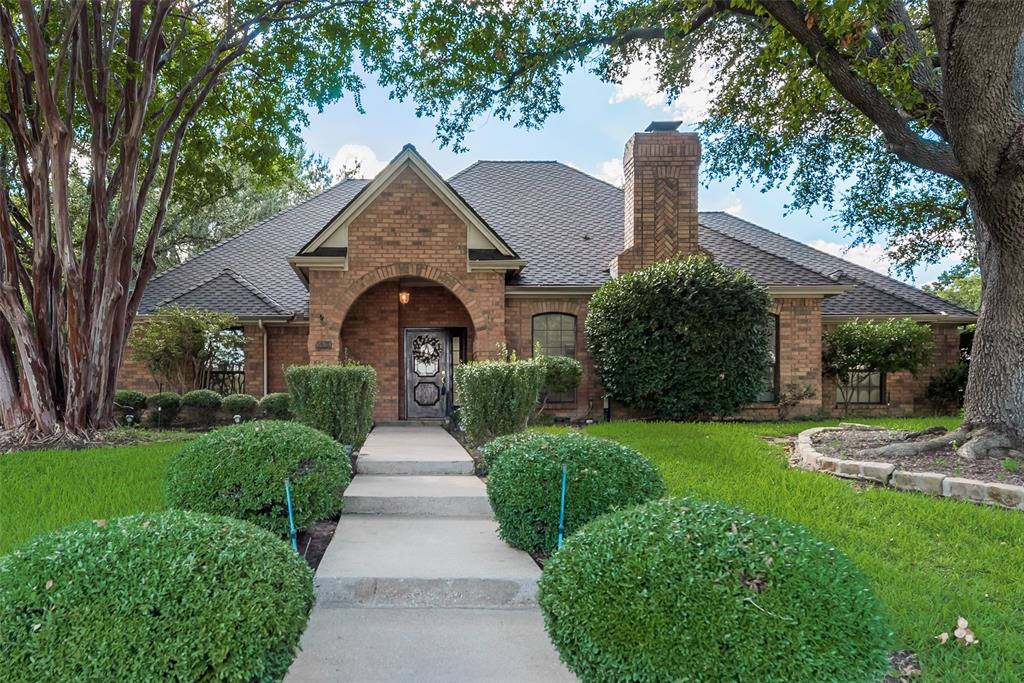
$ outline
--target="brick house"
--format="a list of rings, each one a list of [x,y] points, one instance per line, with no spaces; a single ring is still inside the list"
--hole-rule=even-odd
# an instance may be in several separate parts
[[[695,134],[676,132],[676,124],[655,124],[627,141],[624,157],[624,188],[615,187],[558,162],[477,162],[445,181],[409,144],[373,180],[348,180],[229,239],[152,280],[143,299],[140,321],[164,304],[189,305],[237,314],[245,335],[244,381],[247,392],[256,395],[286,390],[284,371],[289,365],[352,359],[376,367],[380,390],[375,414],[380,421],[439,418],[451,408],[451,370],[458,362],[495,356],[501,344],[527,357],[538,342],[546,354],[572,354],[584,364],[584,378],[577,392],[548,402],[554,413],[579,419],[602,418],[608,406],[586,350],[584,323],[590,294],[609,278],[678,254],[705,253],[721,263],[745,270],[771,292],[776,319],[775,362],[767,371],[762,401],[744,410],[748,417],[772,417],[778,387],[809,386],[815,391],[793,413],[835,412],[840,388],[821,373],[822,332],[849,318],[909,317],[931,326],[938,344],[934,370],[957,362],[960,326],[976,320],[972,313],[922,291],[721,212],[697,212],[700,142]],[[929,374],[880,376],[876,373],[853,396],[859,413],[906,414],[929,410],[923,395]],[[121,384],[151,392],[155,387],[147,374],[129,360],[122,372]],[[613,404],[612,416],[628,414]]]

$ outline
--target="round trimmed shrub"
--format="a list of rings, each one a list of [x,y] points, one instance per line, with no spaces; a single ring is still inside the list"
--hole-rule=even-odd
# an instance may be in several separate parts
[[[171,507],[230,516],[257,524],[283,537],[289,533],[284,481],[289,478],[295,525],[300,530],[308,528],[312,523],[338,513],[342,507],[342,494],[350,479],[351,467],[349,458],[343,447],[322,432],[294,422],[276,421],[256,421],[220,428],[190,442],[170,458],[165,479],[166,500]]]
[[[487,489],[491,505],[499,525],[499,535],[509,544],[532,553],[549,554],[556,548],[560,505],[562,465],[567,464],[567,500],[565,514],[565,533],[569,535],[594,518],[617,508],[635,505],[661,496],[664,492],[664,484],[655,466],[636,451],[613,441],[592,437],[576,432],[550,434],[536,433],[529,436],[515,436],[490,447],[488,456],[491,460]]]
[[[541,432],[533,431],[523,431],[501,436],[487,443],[479,449],[485,472],[490,472],[498,458],[508,452],[527,450],[533,445],[544,442],[549,435]]]
[[[133,390],[117,390],[114,395],[114,403],[116,408],[130,412],[135,412],[140,411],[146,407],[147,399],[145,394],[141,392]]]
[[[727,415],[754,401],[764,386],[764,371],[770,360],[770,300],[767,290],[741,271],[731,269],[698,255],[687,259],[664,261],[608,281],[596,292],[589,303],[586,326],[588,348],[607,394],[657,418],[676,420]]]
[[[886,672],[892,640],[883,613],[865,578],[839,550],[817,539],[800,526],[711,502],[681,498],[661,500],[601,517],[574,534],[546,564],[539,586],[539,600],[548,632],[563,661],[582,681],[756,681],[760,683],[800,681],[880,681]]]
[[[253,396],[246,394],[231,394],[223,398],[221,405],[223,409],[231,416],[238,415],[243,419],[250,419],[255,415],[259,405],[258,400]]]
[[[289,420],[293,417],[290,405],[290,398],[288,393],[280,392],[267,394],[260,402],[260,407],[266,417],[271,419],[280,420]]]
[[[177,393],[169,392],[163,392],[151,395],[147,399],[147,410],[146,421],[149,426],[166,428],[171,426],[181,408],[181,398]]]
[[[280,681],[293,659],[313,602],[312,573],[305,561],[269,532],[237,520],[189,512],[172,510],[75,525],[37,538],[0,559],[0,681],[64,681],[88,679],[114,681],[203,680]]]
[[[222,400],[219,394],[213,391],[205,389],[200,389],[186,392],[181,398],[181,406],[187,408],[195,408],[212,411],[217,409],[221,406]]]

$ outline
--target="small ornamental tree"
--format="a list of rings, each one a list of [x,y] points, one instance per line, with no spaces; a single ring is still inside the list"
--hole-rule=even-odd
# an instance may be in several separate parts
[[[656,417],[674,420],[726,415],[755,400],[763,384],[763,370],[770,361],[768,342],[770,331],[770,299],[767,291],[745,273],[717,264],[701,255],[662,262],[616,278],[602,286],[591,299],[586,322],[588,349],[609,395]]]
[[[148,321],[135,327],[132,331],[130,345],[134,360],[144,365],[158,383],[179,392],[201,388],[216,361],[238,355],[244,343],[244,338],[235,328],[237,321],[233,315],[211,312],[189,307],[168,306],[160,309]]]
[[[916,375],[921,368],[931,362],[934,354],[934,346],[931,329],[908,318],[881,321],[853,320],[842,324],[824,336],[823,355],[823,373],[832,377],[847,390],[839,392],[845,411],[849,410],[850,403],[858,388],[872,372],[888,373],[906,371]]]

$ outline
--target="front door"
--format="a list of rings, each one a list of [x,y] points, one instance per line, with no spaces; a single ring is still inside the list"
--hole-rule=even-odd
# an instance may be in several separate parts
[[[450,334],[446,329],[409,328],[405,330],[404,350],[405,366],[405,410],[407,419],[427,419],[442,418],[447,417],[451,385],[451,367]]]

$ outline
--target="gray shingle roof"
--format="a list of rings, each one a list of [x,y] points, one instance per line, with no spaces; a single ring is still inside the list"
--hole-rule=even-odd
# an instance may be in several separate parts
[[[528,265],[510,284],[521,286],[597,286],[609,279],[608,264],[622,248],[623,190],[556,161],[516,162],[477,162],[449,179],[449,184]],[[271,217],[153,279],[145,294],[140,311],[147,314],[168,301],[255,316],[305,311],[309,299],[306,288],[287,262],[367,184],[367,180],[347,180],[319,195]],[[726,265],[743,269],[764,285],[812,285],[846,283],[855,285],[851,291],[825,300],[823,313],[841,315],[899,315],[940,314],[968,315],[972,313],[923,291],[722,212],[700,212],[700,246]]]

